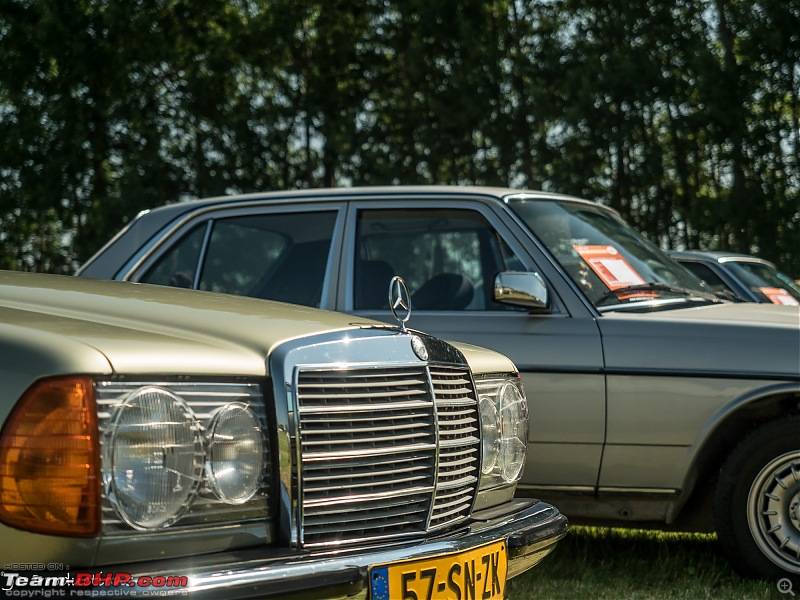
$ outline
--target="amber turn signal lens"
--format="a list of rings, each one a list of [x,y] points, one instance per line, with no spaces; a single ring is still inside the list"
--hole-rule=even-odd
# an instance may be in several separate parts
[[[68,536],[91,536],[99,534],[99,454],[93,381],[89,376],[51,378],[36,382],[27,390],[14,409],[0,434],[0,521],[18,529]]]

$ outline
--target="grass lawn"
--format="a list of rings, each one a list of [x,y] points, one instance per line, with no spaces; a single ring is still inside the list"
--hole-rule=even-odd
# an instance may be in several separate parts
[[[691,599],[773,599],[779,597],[775,581],[756,581],[740,578],[728,564],[714,535],[667,533],[663,532],[589,527],[571,527],[570,532],[558,545],[555,551],[533,569],[509,582],[506,600],[548,599],[584,599],[642,600]]]

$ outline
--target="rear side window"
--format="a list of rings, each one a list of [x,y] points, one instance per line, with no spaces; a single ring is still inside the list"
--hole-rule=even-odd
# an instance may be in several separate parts
[[[175,244],[165,253],[157,261],[139,280],[141,282],[175,287],[192,288],[197,272],[201,249],[207,225],[205,222],[192,228],[179,242]]]
[[[679,263],[682,265],[706,282],[714,292],[721,292],[730,291],[728,287],[716,273],[708,266],[698,262],[688,261]]]
[[[258,295],[258,283],[282,258],[288,255],[293,244],[291,227],[285,234],[283,226],[286,219],[280,219],[257,217],[242,217],[220,220],[214,223],[199,282],[199,289],[203,290],[240,295]],[[323,255],[321,263],[324,269],[325,259]]]
[[[318,307],[320,303],[336,217],[336,211],[318,212],[260,214],[213,220],[206,247],[202,248],[205,225],[195,228],[158,260],[140,280],[144,282],[192,288],[196,279],[198,289],[260,298]]]

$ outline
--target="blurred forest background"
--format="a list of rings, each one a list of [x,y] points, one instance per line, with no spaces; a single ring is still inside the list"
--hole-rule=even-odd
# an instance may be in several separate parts
[[[709,248],[752,252],[774,261],[790,275],[800,278],[800,2],[791,0],[227,0],[0,0],[0,268],[70,273],[141,209],[187,198],[230,193],[320,186],[429,183],[493,184],[578,194],[614,207],[642,233],[665,248]]]

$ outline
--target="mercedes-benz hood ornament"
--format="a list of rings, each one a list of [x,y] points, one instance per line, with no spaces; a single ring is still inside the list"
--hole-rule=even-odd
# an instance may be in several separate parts
[[[390,280],[389,291],[389,305],[393,315],[400,325],[401,331],[406,332],[406,322],[410,319],[411,309],[410,295],[407,287],[403,279],[399,276],[395,276]]]

